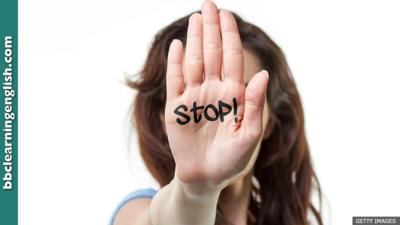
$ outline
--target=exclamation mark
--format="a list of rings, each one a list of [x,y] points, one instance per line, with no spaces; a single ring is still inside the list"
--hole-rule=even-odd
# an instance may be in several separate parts
[[[236,97],[234,97],[233,100],[233,111],[235,118],[234,120],[236,124],[238,122],[237,113],[237,109],[238,105]]]

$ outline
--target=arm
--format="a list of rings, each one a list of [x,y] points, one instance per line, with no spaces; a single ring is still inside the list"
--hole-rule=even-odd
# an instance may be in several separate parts
[[[217,202],[221,189],[216,187],[214,188],[196,187],[198,188],[187,187],[176,178],[172,182],[163,188],[157,193],[150,206],[150,219],[153,225],[171,224],[182,225],[190,224],[193,225],[213,225],[215,220]]]
[[[147,198],[142,198],[133,200],[124,205],[119,211],[115,218],[114,225],[141,225],[172,224],[176,225],[183,224],[199,225],[208,224],[214,224],[215,216],[215,211],[220,189],[196,188],[192,189],[188,189],[175,178],[172,182],[159,190],[152,200]],[[192,221],[198,221],[196,223]]]

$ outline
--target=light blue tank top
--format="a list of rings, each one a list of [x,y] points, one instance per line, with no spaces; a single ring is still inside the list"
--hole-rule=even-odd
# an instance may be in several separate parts
[[[134,191],[130,193],[126,196],[123,199],[117,206],[113,213],[112,214],[111,219],[109,225],[113,225],[114,223],[115,218],[120,209],[127,203],[132,200],[139,198],[153,198],[153,197],[156,193],[156,191],[155,190],[151,188],[146,188],[148,189],[142,189]]]

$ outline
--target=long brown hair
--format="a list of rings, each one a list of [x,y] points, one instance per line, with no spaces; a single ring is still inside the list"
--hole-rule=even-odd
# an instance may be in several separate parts
[[[309,225],[308,211],[319,224],[323,224],[320,211],[314,205],[311,200],[311,195],[314,186],[319,198],[319,208],[321,204],[321,195],[320,186],[312,166],[309,150],[305,133],[303,110],[299,94],[282,50],[271,39],[268,35],[255,25],[251,24],[234,14],[237,23],[244,48],[258,57],[263,68],[269,72],[270,76],[269,86],[266,94],[268,103],[270,116],[267,129],[271,134],[262,142],[260,151],[253,170],[254,176],[259,183],[253,184],[249,212],[250,217],[255,218],[252,223],[260,225]],[[174,175],[175,163],[169,145],[162,118],[166,102],[166,77],[167,55],[170,43],[174,39],[180,39],[185,46],[189,15],[177,20],[160,31],[156,36],[152,44],[143,69],[136,80],[127,80],[128,85],[138,91],[133,106],[133,123],[136,127],[139,138],[140,152],[149,171],[162,187],[170,183]],[[225,225],[224,215],[218,210],[216,224]]]

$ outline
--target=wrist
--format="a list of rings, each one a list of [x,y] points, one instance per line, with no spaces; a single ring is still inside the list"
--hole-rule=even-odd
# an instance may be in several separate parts
[[[175,191],[181,193],[186,197],[190,199],[218,199],[219,195],[223,189],[227,186],[227,182],[226,182],[219,184],[209,184],[203,183],[193,184],[189,184],[181,181],[175,176],[172,182],[173,183],[173,187]]]

